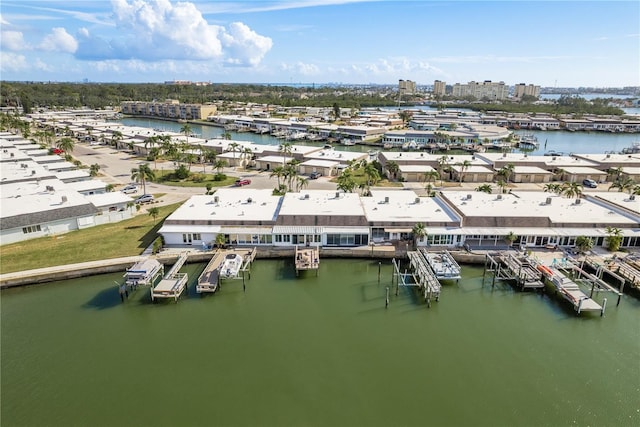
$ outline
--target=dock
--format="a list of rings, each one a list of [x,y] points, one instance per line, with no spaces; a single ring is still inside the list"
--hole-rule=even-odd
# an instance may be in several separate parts
[[[461,277],[461,269],[459,265],[448,251],[432,252],[422,248],[420,252],[427,262],[438,280],[452,279],[459,280]]]
[[[432,299],[439,301],[441,290],[441,285],[436,276],[424,257],[417,251],[408,251],[407,254],[409,258],[409,268],[403,273],[401,272],[400,263],[394,259],[392,261],[394,267],[394,271],[391,285],[396,278],[396,295],[398,295],[400,286],[416,286],[430,308]]]
[[[319,253],[319,249],[317,246],[309,247],[303,247],[302,249],[296,244],[295,251],[295,256],[294,260],[295,262],[296,276],[298,276],[300,271],[311,270],[316,270],[316,277],[318,274],[319,264],[320,258]]]
[[[188,253],[184,252],[179,257],[170,270],[160,282],[156,286],[151,288],[151,298],[153,302],[156,298],[164,299],[173,298],[176,303],[178,299],[187,287],[188,283],[188,277],[187,273],[179,273],[180,269],[188,259]]]
[[[125,285],[130,289],[134,289],[138,286],[153,286],[158,278],[164,274],[164,265],[157,260],[152,258],[147,258],[137,262],[125,272],[124,276],[125,280]]]
[[[563,274],[556,268],[544,267],[542,270],[547,278],[553,285],[558,293],[566,300],[571,303],[575,311],[579,314],[584,311],[600,311],[601,315],[603,315],[606,307],[606,298],[604,301],[602,306],[585,294],[580,288],[577,283]]]
[[[242,279],[243,283],[243,289],[246,289],[245,284],[245,273],[250,280],[250,269],[251,265],[255,259],[257,252],[257,248],[249,249],[226,249],[216,251],[211,259],[198,278],[195,291],[199,294],[206,293],[214,293],[220,289],[223,280],[234,279]],[[230,277],[224,277],[220,274],[226,258],[230,255],[238,255],[242,257],[242,264],[239,269],[237,274]]]
[[[492,286],[495,285],[495,279],[514,282],[521,290],[534,289],[544,289],[543,273],[538,269],[538,263],[525,254],[516,254],[511,251],[504,251],[496,253],[486,253],[483,277],[483,282],[488,271],[492,276]]]
[[[636,256],[628,255],[623,258],[611,259],[604,265],[610,274],[617,274],[629,283],[633,288],[640,289],[640,259]]]

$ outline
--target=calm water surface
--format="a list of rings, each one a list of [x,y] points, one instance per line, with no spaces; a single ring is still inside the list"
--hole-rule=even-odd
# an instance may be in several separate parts
[[[530,133],[535,134],[540,144],[539,149],[532,151],[531,155],[541,155],[550,150],[566,153],[595,154],[611,151],[618,152],[627,147],[631,146],[633,142],[640,141],[640,134],[611,133],[552,131],[535,131]],[[154,128],[170,131],[179,132],[183,125],[177,122],[132,118],[120,120],[124,125]],[[244,141],[250,141],[258,144],[273,145],[278,145],[281,141],[269,135],[261,135],[250,132],[237,133],[229,131],[233,140]],[[190,124],[193,132],[206,139],[213,138],[220,138],[224,130],[219,127]],[[335,144],[336,149],[348,151],[369,151],[372,147],[364,145],[346,146]],[[307,143],[295,140],[294,144],[301,144],[321,146],[325,143]],[[523,130],[516,133],[524,134]]]
[[[257,260],[245,293],[239,280],[225,283],[219,294],[197,297],[191,282],[188,296],[175,303],[151,303],[147,289],[140,290],[122,305],[114,284],[122,275],[111,274],[1,292],[2,424],[9,426],[201,426],[212,425],[239,426],[543,426],[640,426],[640,303],[636,297],[625,296],[618,308],[611,294],[606,314],[577,317],[562,301],[541,294],[516,292],[508,284],[482,285],[482,269],[465,266],[462,281],[445,284],[441,300],[428,308],[415,294],[402,288],[385,310],[385,289],[391,282],[391,265],[383,262],[378,283],[378,260],[323,260],[318,278],[312,273],[296,278],[291,260]],[[204,264],[191,264],[182,269],[195,279]]]

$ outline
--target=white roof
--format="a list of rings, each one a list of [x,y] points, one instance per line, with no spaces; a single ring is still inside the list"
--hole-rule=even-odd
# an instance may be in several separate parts
[[[364,216],[364,211],[358,193],[345,193],[337,191],[314,190],[312,191],[304,191],[297,193],[289,193],[285,194],[280,211],[279,215],[307,215],[330,216],[334,215],[343,216]]]
[[[230,189],[218,189],[214,195],[197,195],[193,196],[167,218],[168,222],[175,220],[180,221],[212,221],[218,223],[223,223],[227,221],[274,221],[281,196],[274,196],[271,189],[230,188]]]
[[[103,193],[88,195],[83,196],[89,201],[96,207],[103,207],[121,204],[125,205],[129,202],[131,202],[131,198],[127,195],[121,192],[107,192]]]
[[[425,197],[418,197],[413,191],[393,190],[371,190],[372,197],[362,197],[361,202],[367,218],[368,222],[405,222],[411,225],[410,229],[416,222],[458,222],[458,220],[448,212],[437,198]]]
[[[302,166],[312,166],[328,168],[334,167],[340,163],[336,161],[326,160],[319,160],[311,159],[313,160],[308,160],[299,164]]]
[[[545,192],[513,192],[509,194],[497,195],[480,192],[450,192],[442,192],[449,202],[462,212],[467,217],[535,217],[548,218],[556,224],[569,223],[581,223],[585,224],[602,223],[613,223],[634,225],[638,222],[617,213],[608,208],[586,199],[581,199],[580,204],[576,204],[574,198],[568,198]],[[547,199],[551,201],[550,205],[545,203]],[[471,195],[470,200],[466,195]]]
[[[335,149],[323,149],[310,153],[306,154],[306,158],[310,159],[331,160],[337,161],[343,163],[350,161],[363,159],[364,158],[368,158],[368,153],[362,152],[357,152],[343,151]]]
[[[578,166],[580,167],[564,167],[562,168],[566,173],[571,174],[580,174],[601,175],[605,175],[608,173],[607,172],[591,167],[582,167]]]
[[[539,167],[533,166],[517,166],[517,164],[514,168],[514,173],[519,174],[538,174],[549,175],[554,174],[551,172],[546,170]]]

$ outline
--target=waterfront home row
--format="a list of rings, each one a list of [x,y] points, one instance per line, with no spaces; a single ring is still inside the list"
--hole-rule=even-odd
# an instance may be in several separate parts
[[[413,191],[372,189],[370,197],[336,191],[311,190],[275,196],[270,189],[220,189],[213,195],[194,195],[165,220],[160,230],[166,245],[213,246],[222,234],[227,244],[281,246],[308,245],[328,247],[349,247],[391,243],[412,238],[412,229],[419,223],[423,224],[426,235],[418,239],[418,246],[428,246],[485,248],[506,247],[509,234],[516,236],[514,244],[524,247],[543,247],[548,246],[573,247],[578,236],[592,237],[596,246],[604,246],[608,227],[618,228],[623,236],[622,247],[640,247],[640,206],[633,197],[622,193],[599,192],[571,199],[548,193],[512,191],[508,194],[495,195],[479,192],[441,191],[434,197],[419,197]]]
[[[81,170],[58,155],[48,155],[48,150],[42,150],[39,145],[14,134],[3,132],[0,136],[0,202],[2,206],[0,213],[0,244],[6,244],[43,236],[53,236],[70,231],[129,218],[133,215],[132,199],[121,192],[107,192],[107,184],[99,179],[94,179],[85,170]]]

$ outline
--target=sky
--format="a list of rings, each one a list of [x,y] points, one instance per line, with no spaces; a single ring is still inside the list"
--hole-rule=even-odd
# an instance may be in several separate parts
[[[609,87],[640,86],[640,1],[449,1],[289,0],[229,1],[207,0],[1,0],[0,5],[0,79],[8,81],[103,82],[158,82],[182,80],[218,83],[353,84],[397,84],[399,79],[411,80],[420,85],[431,85],[436,79],[451,84],[485,80],[502,81],[508,85],[523,83],[551,87]]]

